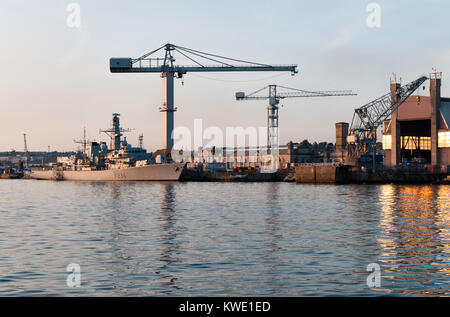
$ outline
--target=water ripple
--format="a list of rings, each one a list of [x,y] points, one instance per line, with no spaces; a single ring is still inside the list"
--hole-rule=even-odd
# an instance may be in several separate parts
[[[226,183],[110,183],[41,182],[29,180],[5,180],[0,182],[0,296],[166,296],[312,296],[449,295],[450,230],[449,226],[450,190],[448,186],[348,185],[338,186],[320,186],[277,183],[236,184]],[[70,288],[66,286],[67,266],[70,262],[81,265],[81,288]],[[368,273],[366,268],[371,262],[381,265],[381,288],[369,288],[366,283]]]

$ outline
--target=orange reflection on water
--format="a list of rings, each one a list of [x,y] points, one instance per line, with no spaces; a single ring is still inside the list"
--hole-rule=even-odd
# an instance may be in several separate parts
[[[381,187],[379,199],[381,204],[380,235],[378,242],[381,248],[380,261],[383,267],[383,277],[391,287],[389,291],[414,294],[427,294],[444,295],[449,294],[449,243],[450,235],[449,230],[450,188],[446,186],[437,186],[431,185],[413,186],[386,185]]]

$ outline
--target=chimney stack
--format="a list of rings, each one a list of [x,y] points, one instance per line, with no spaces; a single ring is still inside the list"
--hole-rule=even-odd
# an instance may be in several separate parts
[[[430,89],[431,111],[431,165],[438,165],[438,133],[439,115],[440,109],[441,93],[440,89],[441,85],[442,72],[435,72],[430,73]]]
[[[390,164],[392,167],[398,165],[400,162],[400,144],[401,140],[400,135],[400,125],[398,121],[398,109],[392,113],[390,126],[391,128],[391,160]],[[394,106],[399,100],[399,96],[397,92],[398,88],[400,88],[401,84],[396,82],[396,80],[390,83],[391,101],[391,105]]]
[[[347,139],[349,127],[349,124],[345,122],[340,122],[335,124],[336,128],[336,151],[341,152],[345,150],[347,143]]]

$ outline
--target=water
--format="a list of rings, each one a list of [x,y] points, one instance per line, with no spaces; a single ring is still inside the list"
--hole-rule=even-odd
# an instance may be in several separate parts
[[[450,241],[450,186],[349,185],[335,186],[298,185],[290,183],[103,183],[51,182],[28,180],[0,180],[0,296],[40,296],[44,295],[85,296],[311,296],[450,295],[449,245]],[[71,262],[81,266],[81,288],[69,288],[66,284],[68,273],[66,268]],[[377,262],[381,268],[381,286],[370,288],[367,284],[367,265]]]

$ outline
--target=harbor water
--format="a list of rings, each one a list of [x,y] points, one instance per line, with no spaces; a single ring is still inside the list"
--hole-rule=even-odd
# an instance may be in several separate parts
[[[298,185],[291,183],[203,183],[125,182],[97,183],[64,181],[60,182],[28,180],[0,180],[0,296],[307,296],[385,296],[450,295],[450,186],[366,185]],[[68,264],[78,264],[80,271],[80,287],[68,287]],[[380,285],[367,284],[372,272],[367,269],[370,264],[380,265]]]

